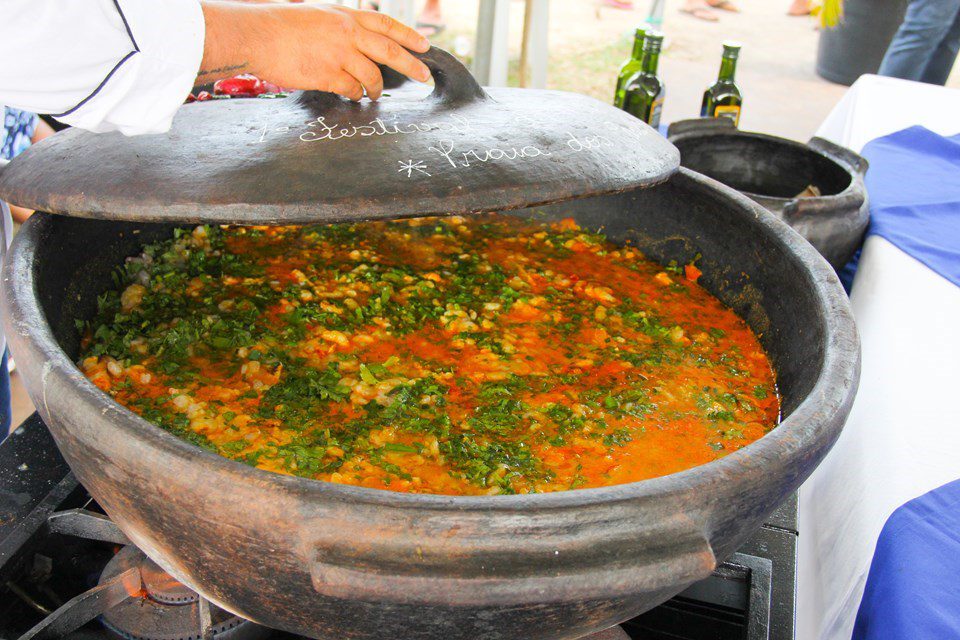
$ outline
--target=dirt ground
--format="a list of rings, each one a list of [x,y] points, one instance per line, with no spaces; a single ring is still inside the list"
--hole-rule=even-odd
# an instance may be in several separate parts
[[[667,0],[663,26],[667,44],[661,59],[661,72],[668,89],[663,115],[665,123],[698,115],[703,89],[716,78],[723,39],[739,40],[743,45],[737,79],[745,97],[741,128],[805,140],[811,136],[847,88],[821,79],[814,71],[818,38],[814,19],[786,16],[789,0],[736,0],[742,10],[740,14],[717,12],[721,20],[712,24],[680,13],[681,0]],[[645,21],[651,0],[638,0],[633,12],[599,7],[594,0],[551,0],[550,9],[548,87],[585,93],[606,101],[610,100],[617,67],[629,53],[633,26]],[[434,41],[441,46],[455,46],[462,51],[472,45],[478,6],[477,0],[444,0],[443,5],[449,28]],[[524,2],[515,0],[511,4],[511,50],[514,61],[518,58]],[[950,84],[960,87],[960,69],[954,71]]]

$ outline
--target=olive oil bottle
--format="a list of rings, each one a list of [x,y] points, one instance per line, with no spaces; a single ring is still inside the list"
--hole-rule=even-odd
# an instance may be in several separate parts
[[[704,93],[701,111],[701,117],[724,117],[732,119],[735,126],[738,126],[741,113],[742,97],[740,90],[735,81],[736,67],[741,45],[734,42],[724,42],[723,47],[723,54],[718,78]]]
[[[631,56],[624,61],[621,65],[618,73],[613,104],[619,108],[623,108],[624,92],[625,86],[630,77],[641,69],[643,52],[643,45],[646,33],[646,25],[637,27],[635,31],[632,51]]]
[[[659,125],[663,103],[666,92],[665,84],[657,73],[661,48],[663,40],[663,33],[653,31],[646,34],[644,42],[641,70],[634,74],[626,83],[623,109],[655,128]]]

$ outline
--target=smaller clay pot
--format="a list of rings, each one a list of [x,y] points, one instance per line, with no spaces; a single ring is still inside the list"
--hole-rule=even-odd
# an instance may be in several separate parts
[[[715,179],[741,192],[787,223],[803,236],[839,271],[860,245],[869,221],[868,201],[863,178],[868,166],[867,161],[856,153],[822,138],[814,137],[807,144],[769,135],[740,131],[727,119],[702,118],[676,122],[668,129],[668,138],[680,150],[682,166]],[[817,196],[801,195],[811,185],[819,191]]]

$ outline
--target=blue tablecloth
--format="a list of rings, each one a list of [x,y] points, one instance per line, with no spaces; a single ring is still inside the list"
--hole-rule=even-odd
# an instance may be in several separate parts
[[[960,480],[939,487],[903,504],[888,518],[877,541],[853,633],[854,640],[937,640],[960,637]],[[922,127],[913,127],[870,142],[862,152],[871,164],[865,180],[871,203],[871,223],[868,233],[879,235],[954,284],[960,287],[960,136],[942,137]],[[957,415],[943,415],[944,428],[957,428]],[[959,358],[959,353],[943,353],[943,358]],[[918,318],[916,330],[923,331],[923,318]],[[960,459],[957,460],[957,475],[960,479]]]
[[[865,181],[870,200],[871,220],[868,233],[879,235],[955,284],[960,287],[960,136],[943,137],[922,127],[913,127],[872,141],[864,147],[862,154],[871,163]]]
[[[859,640],[943,640],[960,637],[960,479],[936,489],[903,505],[890,516],[881,532],[854,627],[853,638]]]

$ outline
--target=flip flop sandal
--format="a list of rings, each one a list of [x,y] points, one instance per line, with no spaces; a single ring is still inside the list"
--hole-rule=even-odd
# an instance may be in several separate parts
[[[601,4],[605,6],[617,9],[626,10],[631,10],[635,7],[632,1],[616,0],[601,0]]]
[[[681,8],[680,12],[690,15],[692,17],[708,22],[718,22],[720,18],[709,8],[700,7],[692,9]]]
[[[417,21],[414,28],[424,37],[433,37],[438,35],[444,31],[446,27],[446,24],[440,23],[433,23]],[[430,31],[429,33],[425,33],[424,31]]]
[[[742,11],[734,3],[729,0],[720,0],[714,3],[708,0],[707,4],[712,8],[724,11],[735,13],[739,13]]]

